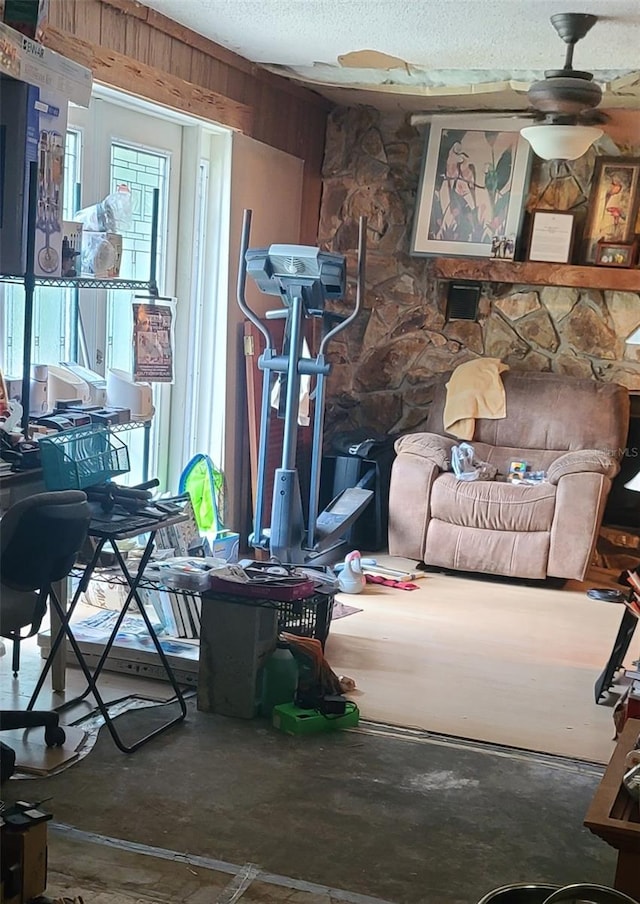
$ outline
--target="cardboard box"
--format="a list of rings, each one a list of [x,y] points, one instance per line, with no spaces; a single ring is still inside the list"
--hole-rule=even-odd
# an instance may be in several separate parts
[[[2,828],[2,862],[5,869],[13,866],[17,872],[18,880],[21,889],[15,897],[6,898],[6,904],[15,900],[16,904],[36,898],[44,893],[47,883],[47,826],[45,821],[28,827],[22,831],[15,831],[6,827]]]
[[[68,103],[66,97],[47,87],[37,87],[6,76],[0,76],[0,146],[4,147],[3,191],[0,197],[0,271],[6,274],[23,275],[26,270],[26,249],[30,163],[37,162],[37,204],[35,230],[34,273],[40,276],[60,276],[62,268],[63,190],[64,156]]]
[[[215,539],[209,541],[211,549],[210,555],[217,558],[221,558],[228,562],[237,562],[239,551],[239,534],[229,530],[220,530]]]
[[[21,401],[22,393],[22,376],[13,376],[9,375],[4,377],[4,379],[8,400],[14,400]]]
[[[88,108],[91,99],[92,81],[91,69],[84,67],[36,42],[12,28],[4,22],[0,22],[0,73],[10,76],[14,79],[44,88],[55,85],[57,90],[69,101]]]
[[[61,275],[64,277],[75,277],[80,275],[80,261],[82,250],[82,246],[83,224],[71,221],[63,221],[63,227],[62,250],[62,268]]]
[[[26,3],[22,0],[4,0],[4,8],[3,21],[10,27],[32,39],[38,41],[42,40],[44,28],[47,24],[49,13],[49,0],[37,0],[37,2]]]
[[[83,229],[82,240],[81,269],[82,275],[102,279],[115,278],[119,277],[122,254],[122,236],[117,234],[104,232],[91,232]]]

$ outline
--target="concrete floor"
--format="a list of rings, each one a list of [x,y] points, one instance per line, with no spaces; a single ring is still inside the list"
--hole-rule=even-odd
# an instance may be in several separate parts
[[[259,865],[264,871],[353,893],[339,899],[356,902],[358,894],[401,904],[474,904],[489,890],[508,883],[537,880],[559,885],[583,880],[607,885],[613,881],[614,852],[582,828],[582,820],[602,773],[599,767],[459,742],[446,742],[418,733],[365,725],[364,730],[297,738],[280,734],[261,721],[246,722],[198,713],[190,703],[189,719],[130,756],[119,753],[104,729],[92,754],[60,775],[45,779],[13,780],[2,788],[5,800],[46,798],[56,821],[89,832],[240,866],[249,862]],[[132,734],[145,732],[167,716],[161,707],[124,714],[117,721]],[[50,868],[72,872],[73,863],[56,864],[54,844]]]
[[[206,863],[196,857],[186,860],[168,858],[167,852],[131,850],[116,847],[92,836],[84,837],[76,831],[71,832],[54,827],[48,837],[48,854],[51,865],[48,874],[47,898],[77,904],[81,900],[88,904],[216,904],[228,904],[242,897],[242,904],[362,904],[378,904],[377,900],[314,887],[289,881],[285,877],[266,876],[251,864],[234,871]]]

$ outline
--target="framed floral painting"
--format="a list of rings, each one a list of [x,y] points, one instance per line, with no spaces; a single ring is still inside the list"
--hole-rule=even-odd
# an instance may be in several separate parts
[[[583,259],[585,263],[595,263],[598,242],[619,243],[627,243],[632,241],[636,227],[636,218],[640,201],[640,158],[610,157],[598,157],[595,162],[587,216],[583,237]]]
[[[527,124],[528,120],[434,116],[427,136],[420,187],[418,193],[410,253],[417,255],[470,256],[490,257],[492,246],[501,239],[515,243],[519,235],[528,186],[532,153],[529,143],[520,135],[520,129]]]

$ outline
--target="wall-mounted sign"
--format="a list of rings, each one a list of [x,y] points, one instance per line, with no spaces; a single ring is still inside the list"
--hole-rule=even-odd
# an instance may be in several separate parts
[[[139,382],[155,382],[174,383],[174,312],[176,300],[172,298],[151,298],[141,301],[141,296],[134,296],[133,311],[133,357],[134,361],[133,374],[135,380]]]

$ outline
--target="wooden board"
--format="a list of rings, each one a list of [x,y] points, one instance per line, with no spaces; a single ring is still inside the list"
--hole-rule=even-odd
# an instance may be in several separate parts
[[[584,825],[593,832],[611,843],[616,836],[625,839],[628,846],[634,845],[640,855],[640,810],[637,802],[632,799],[621,786],[626,756],[640,737],[640,719],[628,719],[617,742],[613,755],[585,818]]]
[[[532,262],[521,262],[487,259],[445,258],[434,258],[434,271],[437,277],[448,279],[459,279],[536,285],[561,286],[584,288],[608,289],[640,291],[640,270],[592,266],[585,266]]]
[[[44,728],[31,729],[27,732],[20,730],[2,732],[2,740],[16,752],[16,771],[39,776],[46,776],[78,759],[78,751],[86,737],[86,732],[80,729],[64,726],[66,737],[65,744],[61,747],[48,748],[44,741]]]
[[[603,586],[600,574],[593,582],[561,590],[496,579],[428,574],[412,592],[371,584],[359,595],[338,594],[337,600],[363,608],[363,612],[333,623],[327,645],[327,659],[336,673],[355,678],[358,690],[355,698],[364,719],[607,764],[614,748],[613,706],[595,705],[593,686],[609,655],[621,617],[620,607],[586,598],[588,586]],[[400,567],[416,565],[414,561],[377,555],[378,560]],[[629,651],[629,663],[638,655],[635,647]]]
[[[640,811],[638,802],[629,795],[622,784],[626,755],[640,740],[640,720],[629,719],[625,724],[608,767],[589,808],[584,825],[618,851],[618,856],[614,884],[615,888],[635,899],[640,895]]]

